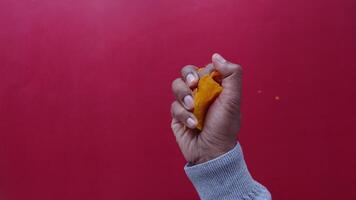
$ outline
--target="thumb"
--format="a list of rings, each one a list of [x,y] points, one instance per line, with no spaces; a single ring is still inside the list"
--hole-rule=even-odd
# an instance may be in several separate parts
[[[216,70],[222,75],[222,85],[224,89],[232,90],[234,91],[238,91],[242,88],[241,87],[242,69],[240,65],[232,63],[223,58],[220,54],[216,53],[212,55],[212,62],[215,69]]]

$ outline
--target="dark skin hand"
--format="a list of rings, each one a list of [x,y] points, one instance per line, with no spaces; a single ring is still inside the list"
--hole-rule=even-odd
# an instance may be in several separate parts
[[[240,65],[232,63],[228,61],[218,54],[212,55],[212,63],[208,65],[202,70],[198,72],[196,67],[192,65],[185,66],[182,70],[182,77],[175,79],[172,83],[172,89],[176,99],[172,104],[171,109],[172,119],[171,126],[177,142],[186,160],[193,164],[197,164],[205,162],[215,158],[229,151],[236,145],[237,135],[240,128],[240,111],[242,69]],[[196,128],[197,120],[193,114],[194,102],[192,92],[196,87],[200,77],[215,70],[222,74],[221,83],[223,90],[216,100],[211,105],[206,115],[203,128],[200,133]]]

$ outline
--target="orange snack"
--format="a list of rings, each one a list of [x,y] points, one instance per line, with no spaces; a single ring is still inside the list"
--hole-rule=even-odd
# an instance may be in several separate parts
[[[198,120],[197,129],[202,130],[204,122],[205,115],[209,107],[219,95],[222,91],[222,86],[213,78],[217,78],[221,74],[216,71],[215,71],[210,74],[205,75],[202,77],[200,79],[196,90],[194,90],[194,111],[193,113],[197,119]]]

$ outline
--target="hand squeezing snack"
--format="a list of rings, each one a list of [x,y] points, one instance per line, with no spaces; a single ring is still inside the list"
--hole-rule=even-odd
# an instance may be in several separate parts
[[[222,87],[221,86],[216,79],[220,76],[221,76],[219,72],[215,71],[211,73],[204,76],[200,78],[197,88],[193,91],[194,101],[194,110],[193,114],[194,114],[198,121],[196,128],[200,130],[202,130],[204,122],[205,114],[206,114],[209,107],[219,95],[222,91]]]
[[[204,67],[199,68],[193,65],[186,65],[181,70],[181,76],[176,78],[172,83],[172,89],[175,99],[171,105],[171,113],[172,117],[171,126],[173,133],[181,151],[188,163],[184,167],[186,173],[196,189],[201,199],[237,199],[244,199],[244,197],[252,197],[249,199],[271,200],[271,196],[267,189],[253,179],[248,170],[244,160],[242,151],[237,139],[237,134],[240,128],[240,121],[241,115],[240,111],[241,93],[242,69],[240,65],[231,62],[225,59],[220,54],[214,53],[210,63]]]
[[[202,163],[217,157],[229,151],[236,145],[237,133],[240,127],[240,102],[242,70],[240,65],[228,61],[218,54],[212,56],[212,62],[204,67],[200,68],[193,65],[188,65],[182,68],[181,73],[181,77],[176,78],[172,83],[172,89],[175,99],[171,105],[171,113],[172,117],[171,126],[177,142],[187,161],[196,164]]]

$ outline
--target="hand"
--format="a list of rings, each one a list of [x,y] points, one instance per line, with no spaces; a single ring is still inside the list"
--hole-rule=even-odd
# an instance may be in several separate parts
[[[208,65],[202,70],[198,72],[196,67],[191,65],[185,66],[182,70],[182,78],[175,79],[172,83],[172,89],[176,99],[172,104],[171,109],[172,119],[171,126],[177,142],[186,160],[193,164],[199,164],[215,158],[231,150],[236,144],[237,133],[240,127],[240,112],[241,90],[241,81],[242,71],[241,67],[237,64],[232,63],[226,60],[219,54],[212,55],[212,63]],[[221,83],[223,90],[216,100],[212,103],[205,117],[204,126],[201,132],[195,128],[197,124],[197,120],[192,112],[194,105],[194,100],[191,92],[196,88],[199,78],[206,74],[210,73],[216,69],[222,76]]]

